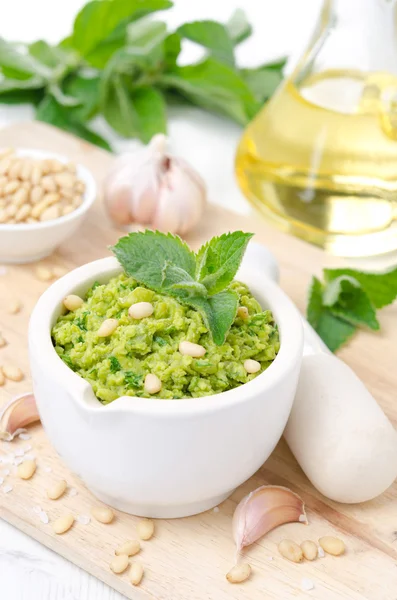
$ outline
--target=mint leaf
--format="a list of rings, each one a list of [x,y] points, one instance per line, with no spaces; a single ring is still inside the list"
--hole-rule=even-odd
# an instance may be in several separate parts
[[[167,133],[166,104],[163,95],[160,91],[153,87],[139,87],[132,93],[131,98],[136,114],[138,118],[139,136],[144,143],[148,143],[156,133]]]
[[[102,83],[101,98],[101,107],[103,115],[110,126],[123,137],[136,137],[139,133],[139,121],[138,116],[133,105],[131,95],[125,77],[116,73],[104,78]]]
[[[208,296],[207,289],[201,284],[193,279],[190,274],[183,269],[174,265],[167,261],[164,266],[162,274],[162,289],[171,295],[182,298],[186,298],[194,296],[202,297],[206,298]]]
[[[233,290],[225,290],[207,299],[203,298],[189,298],[188,303],[197,309],[202,316],[206,325],[210,331],[215,344],[222,345],[225,341],[226,336],[235,318],[239,302],[239,297]]]
[[[264,102],[270,98],[279,86],[283,79],[282,73],[275,69],[269,68],[266,66],[264,67],[249,69],[242,69],[241,73],[245,81],[250,88],[255,98],[259,102]]]
[[[70,114],[74,117],[81,121],[89,120],[95,116],[99,108],[99,92],[100,80],[99,76],[84,76],[78,73],[68,78],[64,86],[64,90],[68,95],[72,96],[80,101],[80,105],[70,110]]]
[[[201,247],[197,254],[196,279],[206,287],[210,295],[216,294],[225,288],[233,279],[239,267],[249,241],[253,235],[252,233],[246,233],[239,231],[224,234],[219,237],[215,237]]]
[[[166,69],[172,69],[176,67],[177,59],[181,51],[181,36],[177,33],[172,33],[165,38],[163,46],[164,50],[164,62]]]
[[[356,330],[356,326],[333,314],[328,307],[324,307],[323,302],[323,286],[317,278],[313,277],[310,289],[307,310],[307,319],[321,338],[332,352],[336,351],[339,348],[353,335]]]
[[[60,64],[65,61],[67,56],[67,52],[56,46],[52,46],[43,40],[39,40],[35,42],[28,45],[28,50],[30,55],[48,67],[52,69],[56,67]]]
[[[392,303],[397,297],[397,267],[382,273],[369,273],[352,269],[324,269],[324,276],[326,281],[329,282],[341,276],[348,276],[357,280],[366,293],[375,308],[381,308]]]
[[[38,106],[36,112],[36,119],[48,123],[65,130],[107,150],[111,151],[111,147],[106,140],[88,128],[78,120],[74,120],[70,113],[70,108],[69,110],[59,105],[53,97],[49,96],[45,96]]]
[[[210,20],[204,20],[185,23],[176,30],[181,36],[208,49],[214,57],[223,62],[230,65],[234,65],[234,46],[227,29],[224,25],[218,22]]]
[[[13,77],[17,79],[22,78],[27,78],[33,75],[37,75],[46,78],[50,76],[51,72],[47,67],[39,62],[32,56],[23,53],[18,49],[18,45],[8,42],[2,38],[0,38],[0,66],[4,75],[8,77]]]
[[[340,317],[354,325],[363,325],[375,330],[379,330],[380,326],[376,316],[376,311],[366,293],[362,288],[357,280],[349,276],[340,276],[327,284],[324,289],[323,296],[323,305],[330,308],[332,314]]]
[[[145,19],[140,19],[130,24],[127,28],[127,45],[144,49],[157,44],[162,41],[167,37],[167,27],[166,22],[149,20],[148,18]]]
[[[232,15],[226,23],[226,27],[230,37],[234,45],[236,45],[242,42],[249,37],[252,33],[252,27],[248,21],[245,12],[241,9],[236,9]]]
[[[153,12],[170,8],[173,3],[167,0],[92,0],[85,5],[77,15],[74,23],[72,43],[74,48],[78,50],[82,55],[92,59],[93,54],[95,49],[106,41],[118,27],[122,24],[124,31],[129,23]]]
[[[143,232],[134,232],[122,238],[111,248],[126,273],[140,282],[157,291],[162,291],[164,282],[164,272],[168,264],[174,265],[185,272],[194,280],[196,262],[194,253],[189,248],[179,237],[168,234],[147,230]]]

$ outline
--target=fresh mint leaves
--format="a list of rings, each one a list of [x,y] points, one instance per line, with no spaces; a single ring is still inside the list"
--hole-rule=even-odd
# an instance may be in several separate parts
[[[351,269],[324,269],[324,283],[313,277],[309,295],[307,314],[308,320],[329,348],[334,351],[341,347],[354,333],[359,326],[367,327],[375,331],[380,328],[376,313],[377,309],[392,303],[397,297],[397,267],[384,273],[369,273]]]
[[[225,24],[210,19],[181,24],[175,31],[169,31],[166,22],[152,18],[159,12],[172,8],[172,0],[91,0],[77,13],[71,33],[57,45],[51,45],[42,39],[27,45],[13,43],[0,38],[0,103],[29,103],[35,106],[37,119],[57,126],[104,148],[110,149],[108,142],[91,129],[91,120],[100,114],[118,134],[126,137],[137,137],[147,143],[155,133],[167,133],[167,103],[189,103],[226,116],[243,125],[251,119],[272,94],[282,79],[284,60],[268,63],[252,69],[238,67],[234,48],[251,35],[252,29],[243,10],[237,9]],[[191,65],[178,66],[178,61],[183,39],[189,39],[203,48],[203,58]]]
[[[112,250],[127,274],[133,277],[139,282],[154,290],[177,298],[182,302],[196,308],[201,314],[217,345],[223,344],[228,331],[234,320],[238,306],[238,295],[228,288],[239,267],[248,243],[253,234],[238,231],[213,238],[199,249],[197,255],[177,236],[147,230],[143,232],[132,233],[120,239]]]

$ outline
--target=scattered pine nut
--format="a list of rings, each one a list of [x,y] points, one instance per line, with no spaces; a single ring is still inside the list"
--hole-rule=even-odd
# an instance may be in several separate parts
[[[138,522],[137,527],[136,525],[138,535],[141,539],[146,541],[150,539],[153,536],[155,527],[154,522],[150,519],[142,519],[142,520]]]
[[[99,506],[97,507],[93,507],[91,510],[91,515],[98,521],[104,524],[108,524],[112,522],[114,518],[114,512],[108,507],[103,506]]]
[[[182,341],[179,345],[179,352],[183,355],[187,355],[195,358],[199,358],[204,356],[207,350],[201,345],[197,344],[187,341]]]
[[[281,555],[285,558],[295,563],[299,563],[303,561],[303,552],[300,546],[291,540],[283,540],[278,544],[278,549]]]
[[[2,371],[3,369],[3,373],[7,379],[13,381],[17,382],[21,381],[24,377],[24,375],[20,368],[10,365],[6,365],[8,366],[3,366]]]
[[[66,533],[72,527],[74,523],[74,519],[73,515],[69,514],[67,514],[57,519],[53,524],[53,529],[56,534],[60,535]]]
[[[97,333],[98,337],[107,337],[109,336],[117,329],[118,325],[118,320],[113,318],[111,318],[103,321]]]
[[[259,372],[261,368],[261,366],[260,362],[250,359],[248,359],[244,361],[243,366],[247,373],[251,374]]]
[[[63,299],[63,303],[66,309],[70,311],[74,311],[81,307],[84,303],[84,300],[80,297],[76,295],[72,294],[67,296]]]
[[[149,394],[154,394],[158,393],[161,389],[162,387],[162,383],[160,379],[154,374],[148,374],[145,376],[144,385],[144,390]]]
[[[332,536],[325,536],[319,539],[319,543],[321,547],[326,553],[336,556],[342,555],[345,551],[345,546],[344,541],[340,539]]]
[[[312,541],[311,540],[307,540],[303,542],[300,546],[302,550],[304,558],[310,561],[314,560],[317,558],[318,554],[318,548],[316,544]]]
[[[110,564],[110,569],[116,574],[120,574],[124,572],[127,568],[129,564],[129,559],[127,555],[123,554],[115,557]]]
[[[51,281],[54,277],[54,273],[53,272],[50,268],[40,265],[36,267],[35,272],[36,275],[39,280],[45,282]]]
[[[234,584],[237,583],[241,583],[245,581],[250,577],[251,573],[251,566],[247,563],[239,563],[232,568],[227,574],[226,577],[227,581]]]
[[[132,540],[126,542],[118,547],[115,551],[116,556],[123,555],[131,556],[135,555],[140,551],[141,547],[139,540]]]
[[[139,302],[131,305],[128,311],[129,316],[134,319],[140,319],[151,316],[154,311],[153,305],[149,302]]]
[[[138,562],[133,562],[131,566],[130,573],[130,580],[131,584],[135,586],[139,585],[143,577],[144,571],[142,564]]]
[[[19,465],[17,469],[17,473],[20,478],[24,480],[29,480],[34,474],[36,470],[36,464],[34,460],[26,460]]]
[[[249,314],[247,307],[243,306],[240,306],[237,311],[237,315],[239,318],[246,319],[248,318]]]
[[[12,301],[11,301],[8,307],[8,312],[11,314],[16,314],[20,312],[22,308],[22,305],[20,301],[18,300],[14,300]]]
[[[67,482],[64,480],[60,480],[52,485],[47,491],[47,495],[49,499],[56,500],[60,498],[65,492],[67,488]]]

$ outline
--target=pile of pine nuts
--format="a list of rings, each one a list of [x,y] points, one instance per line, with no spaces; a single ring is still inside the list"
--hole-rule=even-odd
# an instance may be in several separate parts
[[[14,150],[10,149],[0,153],[0,224],[35,223],[52,220],[66,215],[74,211],[82,204],[86,184],[76,176],[76,167],[74,163],[65,164],[56,159],[39,159],[27,156],[18,156]]]

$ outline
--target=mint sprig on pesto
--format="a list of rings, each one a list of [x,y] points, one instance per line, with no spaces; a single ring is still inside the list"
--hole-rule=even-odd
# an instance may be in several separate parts
[[[348,341],[358,328],[363,326],[376,331],[381,328],[376,313],[378,309],[390,304],[397,298],[397,267],[382,273],[369,273],[347,268],[338,269],[324,269],[324,283],[313,277],[309,294],[309,301],[307,309],[307,316],[308,320],[332,352],[335,351]]]
[[[151,289],[175,297],[180,301],[193,307],[200,313],[216,345],[222,345],[235,318],[238,306],[238,295],[228,287],[237,272],[249,241],[253,234],[237,231],[212,238],[195,253],[177,236],[147,230],[143,232],[134,232],[120,239],[112,250],[126,273]]]

